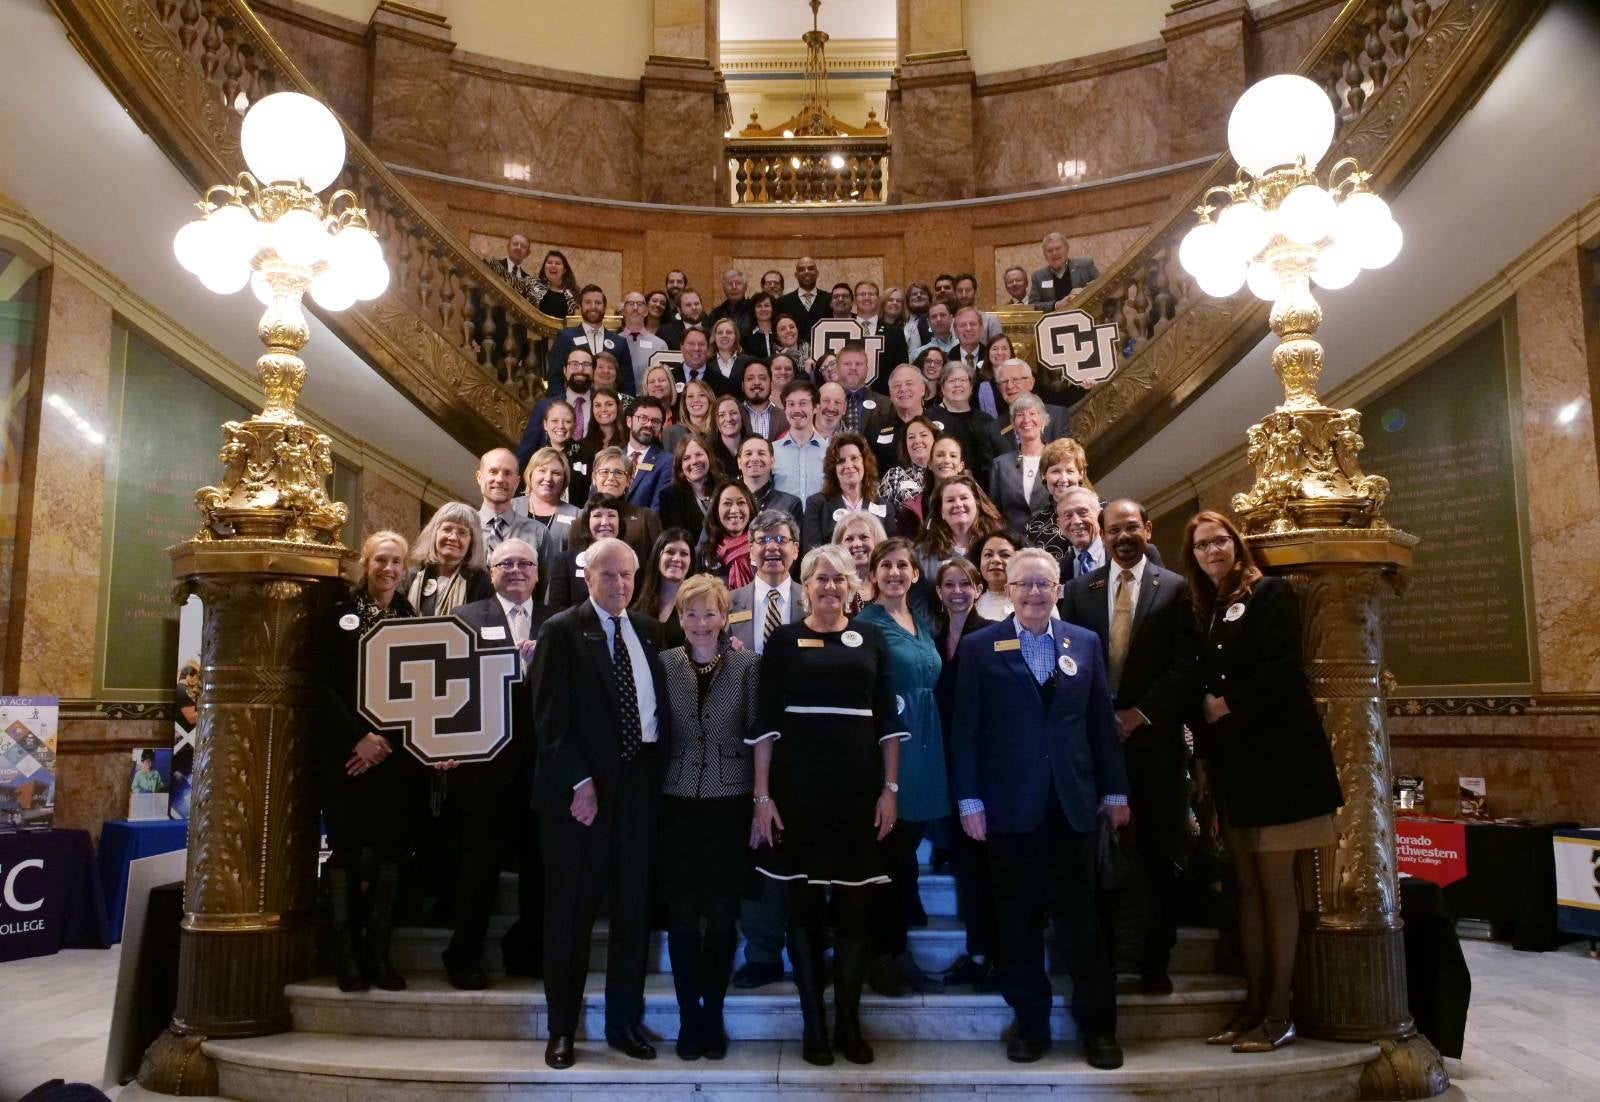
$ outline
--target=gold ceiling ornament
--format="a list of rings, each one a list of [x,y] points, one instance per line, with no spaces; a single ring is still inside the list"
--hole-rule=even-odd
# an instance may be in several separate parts
[[[1239,168],[1234,184],[1208,188],[1196,210],[1200,222],[1183,238],[1179,261],[1206,294],[1226,299],[1246,284],[1254,295],[1273,304],[1269,324],[1281,343],[1272,352],[1272,367],[1284,386],[1285,401],[1248,431],[1247,458],[1257,474],[1253,487],[1233,498],[1232,506],[1247,534],[1281,534],[1302,530],[1338,528],[1387,529],[1380,510],[1389,490],[1386,478],[1363,473],[1357,456],[1363,445],[1358,411],[1326,407],[1316,392],[1325,354],[1315,335],[1323,316],[1310,285],[1335,290],[1348,286],[1362,270],[1385,267],[1399,252],[1403,236],[1383,200],[1367,189],[1370,176],[1352,156],[1334,163],[1324,188],[1314,168],[1331,143],[1336,119],[1326,91],[1304,77],[1282,74],[1257,83],[1242,96],[1229,122],[1229,144]]]
[[[262,412],[246,421],[223,424],[222,484],[200,488],[194,499],[203,519],[196,540],[252,539],[339,547],[339,533],[348,515],[346,506],[329,499],[324,482],[332,470],[331,440],[299,420],[294,405],[307,373],[300,353],[311,335],[301,303],[308,292],[322,308],[337,311],[381,295],[390,281],[387,264],[354,192],[339,189],[325,203],[319,195],[343,170],[345,149],[341,125],[321,103],[299,93],[278,93],[258,101],[245,116],[240,142],[252,171],[241,173],[232,184],[212,185],[196,205],[200,216],[180,229],[173,243],[177,260],[213,292],[232,295],[247,284],[264,307],[257,334],[267,349],[256,364],[266,397]]]
[[[795,134],[799,136],[816,136],[833,135],[838,132],[833,126],[828,87],[828,70],[826,54],[827,33],[820,30],[819,19],[821,0],[809,0],[813,16],[813,29],[802,36],[807,52],[804,71],[806,83],[805,100],[801,111],[795,118]]]

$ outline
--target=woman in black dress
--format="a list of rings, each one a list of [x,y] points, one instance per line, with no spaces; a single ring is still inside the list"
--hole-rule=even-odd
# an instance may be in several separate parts
[[[822,929],[828,888],[838,914],[835,959],[836,1025],[833,1043],[851,1063],[871,1063],[874,1054],[860,1032],[859,1003],[876,896],[869,888],[891,882],[880,844],[893,828],[897,815],[899,741],[910,736],[898,717],[888,645],[882,631],[872,624],[851,625],[844,610],[858,583],[853,559],[843,547],[828,543],[807,552],[800,571],[810,611],[803,621],[778,627],[767,639],[761,664],[759,720],[755,729],[755,813],[751,841],[757,846],[756,867],[763,875],[790,883],[790,951],[804,1019],[803,1058],[814,1065],[832,1064],[822,994]]]
[[[402,990],[407,986],[388,959],[400,865],[408,854],[415,824],[423,812],[424,776],[415,759],[360,717],[357,708],[359,646],[366,633],[386,618],[416,615],[399,586],[408,550],[404,538],[389,530],[369,535],[360,554],[360,576],[346,599],[334,603],[321,632],[324,722],[319,725],[316,771],[320,805],[332,852],[325,867],[331,904],[333,943],[330,950],[341,991]]]
[[[1295,1040],[1290,991],[1300,918],[1294,870],[1298,850],[1331,845],[1336,839],[1334,813],[1344,802],[1329,743],[1304,673],[1298,603],[1287,581],[1262,574],[1237,529],[1223,515],[1205,510],[1191,519],[1184,532],[1184,561],[1197,616],[1197,673],[1205,695],[1191,727],[1195,735],[1195,777],[1201,789],[1212,786],[1238,879],[1240,935],[1247,973],[1247,1002],[1241,1015],[1207,1043],[1231,1044],[1237,1052],[1268,1052]]]
[[[753,756],[744,740],[756,721],[758,656],[752,650],[734,649],[724,636],[731,602],[726,586],[709,575],[698,575],[684,582],[677,597],[684,645],[662,652],[662,660],[674,727],[663,790],[658,870],[668,914],[668,950],[681,1019],[676,1050],[681,1059],[721,1059],[728,1049],[722,1011],[737,944],[736,921],[748,874]]]
[[[662,496],[659,511],[664,528],[680,527],[689,532],[691,546],[697,545],[703,530],[714,489],[723,479],[723,473],[713,459],[705,438],[691,432],[680,436],[673,448],[672,481]]]
[[[558,250],[549,250],[541,266],[540,274],[531,280],[528,294],[530,299],[541,312],[561,320],[579,313],[578,284],[564,253]]]
[[[681,604],[679,596],[681,586],[694,571],[693,543],[690,534],[682,527],[671,527],[662,532],[642,562],[632,607],[658,619],[663,625],[664,647],[683,646],[684,634],[680,618]]]

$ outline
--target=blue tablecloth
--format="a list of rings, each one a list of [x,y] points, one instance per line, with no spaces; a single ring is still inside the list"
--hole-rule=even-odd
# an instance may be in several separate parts
[[[161,819],[157,820],[114,820],[103,823],[99,851],[99,877],[106,905],[111,942],[121,941],[129,865],[133,860],[182,849],[186,846],[188,820]]]
[[[0,833],[0,931],[0,962],[52,954],[63,948],[105,948],[108,944],[99,882],[94,874],[93,847],[87,831],[54,829]]]

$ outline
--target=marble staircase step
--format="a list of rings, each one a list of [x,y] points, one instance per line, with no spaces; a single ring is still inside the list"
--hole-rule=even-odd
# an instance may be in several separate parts
[[[534,1040],[548,1036],[542,982],[530,979],[498,979],[487,991],[460,991],[450,987],[442,972],[422,972],[409,977],[405,992],[342,993],[330,977],[289,985],[287,990],[296,1031],[382,1037],[414,1037],[495,1040]],[[862,1025],[870,1038],[888,1040],[997,1040],[1013,1018],[999,994],[978,994],[965,987],[938,993],[891,999],[866,990],[862,1000]],[[1141,995],[1132,977],[1125,979],[1119,995],[1119,1034],[1130,1039],[1202,1037],[1221,1028],[1236,1012],[1244,996],[1243,981],[1223,975],[1176,976],[1174,994],[1166,996]],[[802,1022],[794,985],[787,981],[751,991],[730,990],[725,1006],[725,1021],[730,1037],[746,1040],[780,1040],[800,1037]],[[680,1025],[671,975],[656,974],[646,977],[645,1026],[660,1036],[675,1038]],[[604,975],[591,974],[585,988],[585,1027],[590,1038],[604,1036]],[[1052,1030],[1057,1037],[1072,1038],[1076,1032],[1067,1007],[1071,981],[1058,976]]]
[[[218,1067],[220,1096],[238,1102],[409,1102],[436,1099],[452,1102],[540,1102],[629,1097],[704,1102],[771,1102],[776,1096],[809,1102],[906,1102],[922,1098],[1057,1102],[1064,1096],[1101,1101],[1160,1098],[1185,1102],[1349,1102],[1359,1097],[1358,1079],[1364,1065],[1378,1055],[1376,1045],[1303,1041],[1271,1054],[1246,1056],[1191,1040],[1127,1040],[1125,1066],[1113,1072],[1090,1070],[1071,1046],[1059,1043],[1037,1064],[1011,1064],[997,1042],[876,1042],[876,1063],[863,1067],[840,1061],[828,1068],[816,1068],[801,1060],[798,1041],[734,1042],[725,1061],[679,1061],[667,1043],[657,1061],[634,1061],[594,1042],[580,1042],[576,1067],[558,1072],[542,1064],[542,1045],[516,1041],[370,1037],[294,1032],[267,1037],[206,1042],[204,1049]]]
[[[948,874],[937,874],[924,867],[919,874],[919,892],[924,909],[929,916],[955,916],[957,912],[954,877]],[[515,915],[518,911],[517,890],[517,874],[510,872],[502,872],[494,909],[495,914]]]

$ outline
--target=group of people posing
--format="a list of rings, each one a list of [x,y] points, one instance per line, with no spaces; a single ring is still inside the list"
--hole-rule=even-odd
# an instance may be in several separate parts
[[[1052,925],[1073,978],[1071,1008],[1091,1066],[1121,1066],[1102,856],[1113,835],[1138,862],[1148,898],[1137,964],[1142,991],[1169,994],[1177,924],[1175,875],[1193,788],[1214,793],[1235,865],[1248,998],[1238,1018],[1210,1041],[1253,1053],[1294,1040],[1290,988],[1299,916],[1292,865],[1297,850],[1331,843],[1341,787],[1302,667],[1297,602],[1284,582],[1264,575],[1227,517],[1203,511],[1185,527],[1180,574],[1162,566],[1143,505],[1098,497],[1062,409],[1038,399],[1031,367],[991,340],[986,377],[957,351],[934,372],[903,357],[875,381],[862,342],[845,343],[826,372],[783,353],[712,360],[710,336],[692,323],[678,335],[682,369],[644,369],[631,395],[616,386],[634,367],[597,337],[572,335],[518,455],[500,448],[483,455],[476,476],[483,502],[441,506],[413,544],[391,530],[367,537],[351,595],[328,615],[322,778],[334,966],[342,989],[404,987],[388,956],[404,859],[421,844],[448,855],[449,982],[466,990],[485,987],[484,947],[502,866],[518,871],[518,917],[501,944],[507,973],[543,977],[552,1068],[573,1065],[594,924],[606,902],[605,1041],[633,1058],[656,1056],[642,1023],[649,931],[664,926],[681,1020],[675,1051],[684,1059],[724,1057],[726,990],[781,980],[786,949],[803,1016],[805,1060],[871,1062],[858,1011],[864,983],[891,995],[961,984],[1000,992],[1017,1015],[1004,1043],[1011,1060],[1037,1061],[1049,1047],[1051,994],[1042,935]],[[425,768],[356,709],[359,640],[386,617],[453,615],[483,638],[519,647],[526,667],[513,692],[514,742],[492,761]],[[967,948],[942,980],[924,974],[907,950],[908,930],[921,923],[918,848],[928,838],[949,852]],[[831,1033],[823,997],[830,944],[834,993]]]

